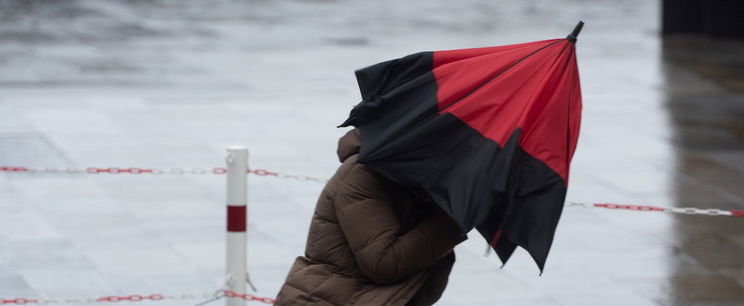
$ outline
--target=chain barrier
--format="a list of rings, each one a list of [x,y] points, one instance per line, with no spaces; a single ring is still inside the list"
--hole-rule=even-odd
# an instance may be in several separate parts
[[[12,166],[0,166],[0,172],[11,173],[57,174],[124,174],[139,175],[143,174],[156,175],[197,175],[214,174],[221,175],[227,173],[227,169],[222,167],[204,168],[144,168],[132,167],[128,168],[110,167],[65,168],[39,168]],[[247,172],[257,176],[268,176],[283,179],[287,179],[325,183],[328,179],[303,175],[282,173],[261,169],[252,169]]]
[[[266,297],[261,297],[246,293],[247,294],[240,294],[233,291],[228,290],[224,290],[225,297],[230,298],[240,298],[247,301],[254,301],[263,303],[268,304],[273,304],[275,303],[275,299]]]
[[[222,298],[239,298],[248,301],[260,302],[267,304],[275,304],[274,298],[256,296],[251,294],[241,294],[228,290],[219,290],[215,292],[192,293],[169,295],[160,294],[138,295],[116,295],[96,297],[70,298],[20,298],[6,299],[0,298],[0,305],[8,305],[12,304],[17,305],[38,304],[36,305],[57,304],[103,303],[128,302],[157,301],[168,300],[178,300],[201,299],[208,298],[212,301]]]
[[[744,217],[744,210],[733,210],[711,209],[707,209],[687,207],[667,207],[643,205],[627,204],[603,203],[590,203],[568,202],[569,206],[575,206],[593,208],[620,209],[621,210],[648,211],[653,211],[679,214],[696,215],[719,216],[740,217]]]
[[[110,296],[79,298],[20,298],[8,299],[0,298],[0,305],[51,304],[90,303],[158,301],[169,299],[174,300],[199,299],[208,298],[209,300],[196,305],[202,305],[223,298],[239,298],[244,300],[272,304],[276,303],[273,298],[256,296],[251,294],[241,294],[230,290],[220,289],[215,292],[195,294],[191,293],[172,295],[165,295],[161,294]],[[209,168],[119,168],[115,167],[101,168],[97,167],[77,168],[38,168],[14,166],[0,166],[0,172],[13,173],[77,174],[128,174],[135,175],[144,174],[159,175],[163,174],[182,175],[226,174],[228,169],[219,167]],[[707,209],[688,207],[667,207],[631,204],[597,203],[567,202],[568,206],[627,210],[651,212],[662,212],[678,214],[739,217],[744,217],[744,210]],[[251,169],[246,172],[258,176],[326,183],[328,179],[301,175],[281,173],[262,169]]]
[[[35,173],[58,174],[123,174],[138,175],[142,174],[161,175],[193,175],[216,174],[221,175],[227,173],[227,169],[219,167],[207,168],[135,168],[137,167],[125,168],[110,167],[102,168],[98,167],[76,168],[37,168],[17,166],[0,166],[0,172],[13,173]],[[707,209],[687,207],[667,207],[627,204],[603,203],[588,203],[568,202],[568,206],[578,206],[585,207],[645,211],[652,211],[692,215],[744,217],[744,210],[735,210]],[[247,172],[253,175],[265,177],[273,177],[281,179],[285,179],[325,183],[329,180],[322,178],[309,176],[276,172],[263,169],[251,169]]]

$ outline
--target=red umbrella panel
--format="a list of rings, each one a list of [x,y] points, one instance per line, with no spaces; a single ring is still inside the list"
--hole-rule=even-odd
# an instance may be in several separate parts
[[[575,49],[576,36],[581,27],[581,23],[568,38],[548,40],[504,46],[418,53],[358,70],[356,74],[363,100],[353,109],[349,119],[340,126],[355,126],[360,130],[362,141],[358,162],[398,183],[413,188],[423,188],[459,225],[464,233],[476,228],[495,250],[502,262],[506,262],[518,245],[529,252],[542,272],[562,210],[568,183],[570,162],[577,144],[581,114],[581,96]]]

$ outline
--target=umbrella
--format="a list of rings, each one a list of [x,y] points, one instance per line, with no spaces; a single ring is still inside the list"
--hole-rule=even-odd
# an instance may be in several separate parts
[[[580,22],[566,39],[555,39],[503,46],[417,53],[373,65],[355,72],[363,100],[352,109],[350,116],[340,127],[355,126],[360,130],[362,140],[358,162],[400,184],[413,188],[424,188],[430,196],[459,226],[464,233],[476,228],[505,264],[518,245],[528,251],[542,273],[565,200],[570,163],[577,143],[582,105],[575,49],[576,37],[584,24]]]

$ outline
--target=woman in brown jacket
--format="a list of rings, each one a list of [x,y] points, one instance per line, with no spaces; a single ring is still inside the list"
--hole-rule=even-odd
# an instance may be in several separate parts
[[[338,155],[342,164],[321,193],[310,227],[305,254],[296,259],[276,300],[277,305],[431,305],[439,299],[446,285],[454,260],[453,246],[466,239],[455,223],[422,193],[415,193],[369,170],[364,166],[356,162],[360,141],[357,130],[352,130],[339,140]]]

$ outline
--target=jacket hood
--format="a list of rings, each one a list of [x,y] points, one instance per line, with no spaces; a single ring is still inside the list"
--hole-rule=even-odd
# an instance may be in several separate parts
[[[339,161],[343,163],[346,159],[355,154],[359,153],[360,149],[361,136],[360,135],[359,130],[355,128],[349,131],[343,136],[339,140],[337,151],[337,154],[339,158]]]

